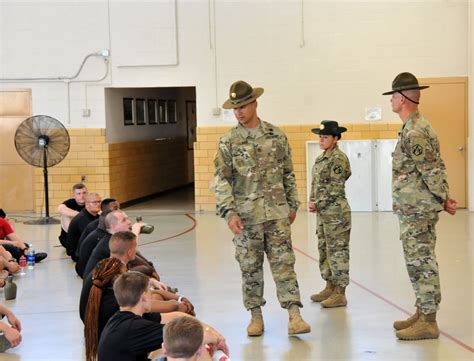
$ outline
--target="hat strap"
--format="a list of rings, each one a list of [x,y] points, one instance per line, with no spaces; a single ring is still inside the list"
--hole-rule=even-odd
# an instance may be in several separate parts
[[[240,103],[244,102],[245,101],[252,98],[253,94],[253,91],[251,94],[243,98],[237,99],[239,100],[232,101],[231,100],[232,104],[237,105]]]
[[[399,93],[404,97],[413,103],[418,104],[420,103],[411,99],[407,96],[401,91],[398,91],[398,93]]]

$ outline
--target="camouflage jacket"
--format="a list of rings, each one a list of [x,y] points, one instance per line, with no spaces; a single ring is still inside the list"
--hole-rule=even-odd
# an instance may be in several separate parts
[[[299,205],[290,149],[286,136],[280,129],[262,120],[254,138],[246,128],[239,123],[220,139],[214,162],[215,166],[215,187],[217,202],[217,214],[229,220],[232,215],[238,214],[244,224],[258,224],[268,221],[288,217],[290,210],[296,211]]]
[[[312,169],[312,183],[310,197],[310,202],[313,202],[318,211],[324,214],[337,214],[343,212],[350,212],[350,207],[347,201],[345,193],[345,182],[351,175],[351,170],[349,161],[345,153],[341,151],[337,145],[333,149],[324,151],[321,155],[317,157]]]
[[[415,111],[411,113],[403,125],[399,137],[393,156],[392,171],[392,181],[393,209],[396,213],[408,215],[443,210],[443,204],[448,198],[449,190],[445,165],[440,156],[440,148],[437,136],[431,125],[419,112]]]

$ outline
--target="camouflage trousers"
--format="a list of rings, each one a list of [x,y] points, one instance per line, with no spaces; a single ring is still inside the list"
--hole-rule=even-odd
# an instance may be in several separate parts
[[[291,232],[289,220],[286,218],[283,219],[268,221],[261,224],[251,225],[246,225],[241,235],[235,236],[233,240],[235,247],[235,257],[240,266],[242,277],[243,304],[248,311],[253,308],[265,305],[266,301],[263,297],[264,289],[264,282],[263,269],[264,255],[266,252],[267,257],[276,286],[278,299],[282,308],[288,308],[293,304],[302,307],[297,279],[294,269],[295,257],[291,241]]]
[[[403,215],[399,214],[400,233],[400,237],[402,241],[405,260],[408,273],[416,298],[415,306],[425,314],[429,314],[437,311],[441,300],[440,282],[439,277],[438,264],[436,260],[435,250],[436,240],[435,226],[439,218],[438,213],[434,212],[424,215]]]
[[[349,245],[351,226],[351,212],[345,212],[341,214],[324,214],[318,213],[317,218],[317,229],[316,233],[318,237],[319,265],[321,276],[325,281],[331,282],[337,286],[342,287],[346,287],[349,283],[349,260],[350,256],[349,249]]]

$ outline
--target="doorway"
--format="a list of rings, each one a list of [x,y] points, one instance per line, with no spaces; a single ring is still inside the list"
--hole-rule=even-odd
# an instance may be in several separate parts
[[[31,116],[32,109],[31,102],[31,89],[0,90],[0,132],[1,136],[0,147],[0,190],[0,208],[4,208],[6,212],[19,211],[30,211],[34,209],[34,168],[23,160],[16,151],[14,142],[14,138],[17,128],[21,122]]]
[[[450,190],[450,197],[456,200],[459,208],[467,208],[467,152],[466,147],[467,143],[468,93],[468,86],[467,77],[451,77],[447,78],[429,78],[419,79],[420,83],[431,87],[421,92],[420,112],[430,121],[437,133],[439,138],[442,158],[446,165]]]

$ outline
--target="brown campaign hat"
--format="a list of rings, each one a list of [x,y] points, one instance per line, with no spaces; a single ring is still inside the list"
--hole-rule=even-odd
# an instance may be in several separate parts
[[[388,95],[406,90],[423,89],[429,88],[429,86],[420,86],[416,77],[412,74],[408,72],[402,72],[396,76],[392,83],[392,90],[387,92],[383,93],[383,95]]]
[[[252,88],[252,86],[244,81],[239,80],[233,83],[230,88],[229,93],[229,99],[221,106],[225,109],[232,109],[237,108],[243,106],[252,102],[262,95],[265,89],[261,88]]]

